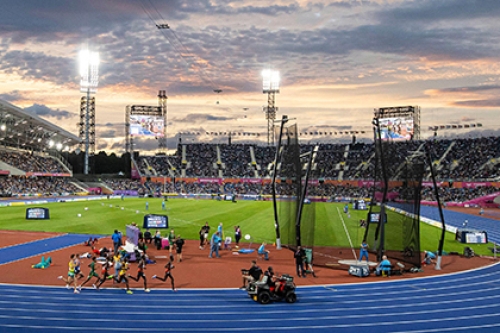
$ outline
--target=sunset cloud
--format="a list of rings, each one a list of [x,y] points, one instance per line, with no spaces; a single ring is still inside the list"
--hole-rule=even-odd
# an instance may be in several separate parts
[[[77,116],[77,115],[64,110],[55,109],[55,110],[48,107],[44,105],[36,104],[32,105],[32,106],[24,108],[24,110],[34,115],[36,115],[42,117],[51,118],[55,118],[59,120],[71,118]]]
[[[0,13],[0,98],[26,108],[76,134],[80,100],[77,54],[86,45],[100,53],[99,89],[96,98],[97,141],[99,148],[124,151],[125,109],[126,105],[157,105],[156,93],[161,89],[167,91],[169,147],[175,148],[178,133],[191,130],[216,131],[242,130],[263,133],[268,129],[262,108],[267,105],[267,95],[263,94],[261,71],[265,68],[278,69],[281,76],[281,92],[276,96],[277,118],[284,114],[296,118],[301,129],[323,128],[370,129],[374,107],[418,105],[422,108],[422,125],[469,119],[486,124],[484,130],[496,130],[500,124],[490,121],[500,105],[497,97],[500,89],[500,45],[497,40],[500,32],[500,2],[493,0],[392,1],[370,0],[357,1],[283,0],[273,2],[221,0],[166,1],[154,0],[85,0],[74,2],[55,0],[26,0],[4,4]],[[158,140],[137,140],[138,149],[153,150]],[[197,139],[216,142],[215,138],[201,136]],[[158,29],[157,24],[168,24],[170,29]]]
[[[462,106],[474,108],[493,108],[500,107],[500,99],[490,99],[488,100],[477,100],[457,101],[453,103],[453,104],[457,106]]]

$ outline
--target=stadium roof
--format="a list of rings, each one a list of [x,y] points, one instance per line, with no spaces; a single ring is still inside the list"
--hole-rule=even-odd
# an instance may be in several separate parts
[[[4,145],[27,149],[39,150],[56,149],[62,150],[66,147],[70,147],[80,143],[79,137],[39,117],[29,113],[20,108],[0,99],[0,145]]]

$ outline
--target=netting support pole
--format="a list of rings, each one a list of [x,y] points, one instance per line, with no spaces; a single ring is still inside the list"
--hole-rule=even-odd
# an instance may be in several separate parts
[[[381,137],[381,133],[379,120],[376,117],[373,121],[374,126],[374,140],[376,152],[374,153],[377,154],[377,151],[380,159],[380,164],[382,175],[383,189],[383,193],[381,202],[380,207],[380,219],[378,227],[379,242],[379,246],[377,254],[377,261],[381,261],[383,256],[385,252],[385,234],[386,208],[387,197],[389,181],[386,166],[386,162],[384,154],[384,149]],[[374,186],[377,186],[375,178]]]
[[[441,203],[439,196],[439,190],[436,183],[435,175],[435,171],[433,165],[431,154],[429,147],[425,144],[425,149],[431,173],[432,180],[439,212],[440,217],[442,224],[442,230],[441,237],[439,242],[437,259],[435,267],[436,270],[441,270],[442,255],[444,244],[445,235],[446,229],[444,216]]]
[[[276,249],[280,250],[281,248],[280,230],[278,214],[277,206],[276,193],[276,184],[277,168],[278,162],[281,158],[281,152],[280,154],[281,149],[283,129],[286,122],[288,122],[288,118],[287,115],[283,115],[281,120],[281,124],[278,139],[278,143],[276,147],[276,153],[273,168],[272,187],[271,185],[274,214],[275,225],[276,237]]]
[[[296,246],[302,246],[300,233],[301,221],[302,213],[304,204],[304,200],[306,199],[309,176],[313,164],[314,164],[315,160],[319,147],[320,146],[316,146],[310,151],[309,155],[307,167],[304,179],[304,185],[302,189],[302,193],[300,195],[300,200],[296,218]],[[299,178],[298,181],[302,181]]]

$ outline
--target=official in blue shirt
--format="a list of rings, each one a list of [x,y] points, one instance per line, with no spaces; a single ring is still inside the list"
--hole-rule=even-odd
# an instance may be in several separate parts
[[[217,229],[219,233],[219,236],[222,240],[223,236],[223,226],[222,222],[221,222],[218,227],[218,229]]]
[[[388,256],[383,255],[382,260],[377,267],[376,270],[377,275],[389,276],[392,265],[391,264],[387,257]]]
[[[258,249],[258,253],[259,255],[263,255],[265,260],[269,260],[269,251],[265,250],[265,246],[266,244],[264,241]]]
[[[111,238],[112,238],[114,249],[114,253],[115,255],[118,253],[118,249],[122,244],[122,239],[120,233],[119,234],[118,230],[114,230],[114,232]]]
[[[432,252],[428,251],[424,251],[424,260],[422,264],[427,265],[428,265],[432,264],[432,260],[435,259],[436,259],[436,255]]]
[[[219,248],[221,240],[219,233],[220,232],[215,232],[217,233],[214,233],[211,239],[211,250],[209,256],[209,258],[212,258],[212,254],[215,253],[216,257],[219,258],[220,258],[219,253]]]
[[[360,256],[359,261],[362,261],[364,257],[368,263],[369,259],[368,250],[368,245],[366,241],[364,239],[361,245],[360,252]]]

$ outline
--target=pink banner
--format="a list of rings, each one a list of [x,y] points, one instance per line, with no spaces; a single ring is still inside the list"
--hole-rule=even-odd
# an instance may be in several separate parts
[[[450,207],[464,207],[464,203],[462,202],[445,202],[445,206]],[[421,201],[421,205],[432,206],[437,206],[437,202],[435,201],[423,201],[425,200]]]
[[[0,170],[0,175],[9,175],[10,173],[10,171],[6,170]]]
[[[492,186],[491,182],[461,182],[462,188],[471,188],[484,187],[488,187]]]
[[[222,179],[218,178],[199,178],[198,181],[200,183],[218,183],[218,184],[222,183]]]
[[[382,187],[384,185],[383,182],[380,181],[376,183],[373,181],[367,181],[361,180],[359,181],[358,182],[358,187],[372,187],[376,184],[378,187]],[[389,188],[391,185],[392,184],[389,184]]]
[[[399,193],[397,192],[388,192],[387,195],[387,200],[395,200],[399,197]],[[378,201],[382,201],[383,197],[383,193],[378,191],[376,192],[375,193],[375,199]]]
[[[479,206],[487,208],[494,208],[498,207],[498,204],[494,203],[494,199],[499,196],[500,196],[500,192],[496,192],[496,193],[491,194],[477,198],[464,202],[465,205],[474,206]]]
[[[100,187],[97,187],[93,188],[87,188],[87,191],[89,191],[89,193],[94,194],[100,195],[102,193],[102,189]]]
[[[63,173],[52,173],[34,172],[26,172],[26,176],[29,177],[35,177],[39,176],[50,177],[71,177],[71,174]]]
[[[258,184],[262,183],[262,179],[258,178],[241,178],[240,181],[242,183],[260,183]]]
[[[138,170],[135,166],[135,164],[132,160],[131,163],[131,179],[134,180],[140,179],[140,175]]]
[[[434,185],[432,181],[423,181],[422,184],[423,187],[434,187]],[[443,182],[436,182],[437,187],[441,187],[443,186]]]
[[[311,185],[318,185],[319,183],[319,181],[317,180],[308,180],[308,184]],[[302,181],[302,184],[304,184],[304,181]]]

